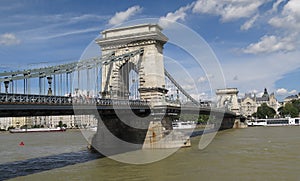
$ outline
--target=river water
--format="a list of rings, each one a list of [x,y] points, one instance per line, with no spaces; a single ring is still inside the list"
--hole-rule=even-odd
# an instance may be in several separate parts
[[[255,127],[251,128],[226,130],[219,132],[209,146],[202,150],[197,149],[200,137],[196,137],[192,139],[192,147],[179,149],[177,152],[162,160],[150,164],[138,165],[122,163],[100,155],[90,152],[86,150],[87,143],[80,131],[70,131],[59,133],[42,133],[18,134],[0,133],[0,180],[10,179],[15,180],[41,180],[45,181],[50,180],[163,180],[161,181],[170,180],[174,181],[185,180],[268,180],[300,180],[300,127]],[[25,146],[18,146],[22,140]]]

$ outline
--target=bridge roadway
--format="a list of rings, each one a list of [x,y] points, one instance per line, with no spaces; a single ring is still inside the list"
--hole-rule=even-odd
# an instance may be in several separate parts
[[[97,112],[101,114],[114,114],[114,110],[119,112],[128,113],[128,111],[132,111],[136,114],[145,116],[151,114],[162,114],[170,116],[174,115],[178,115],[183,112],[185,114],[203,114],[208,115],[212,112],[215,115],[225,115],[223,116],[233,118],[237,115],[231,111],[205,106],[181,105],[172,103],[165,105],[151,107],[150,102],[138,100],[121,100],[107,99],[79,97],[58,96],[36,95],[12,94],[8,94],[0,93],[0,117],[12,117],[35,116],[67,115],[82,114],[80,115],[89,114],[94,114]]]

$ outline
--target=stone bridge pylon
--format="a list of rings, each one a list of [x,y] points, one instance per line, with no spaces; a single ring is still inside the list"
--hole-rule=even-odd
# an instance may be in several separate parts
[[[150,101],[153,103],[163,103],[168,89],[165,89],[165,80],[163,56],[163,46],[169,39],[161,32],[162,28],[155,24],[143,24],[141,25],[137,25],[106,30],[102,32],[102,38],[97,39],[96,43],[101,46],[102,56],[117,56],[136,51],[139,51],[139,54],[133,57],[129,57],[121,60],[114,60],[104,63],[102,67],[102,88],[101,92],[103,98],[124,99],[129,99],[131,93],[129,87],[132,81],[136,81],[138,88],[139,99]],[[137,78],[137,80],[130,80],[130,77],[134,74]]]
[[[237,98],[238,92],[239,92],[237,88],[226,88],[224,89],[219,89],[216,91],[217,99],[217,107],[220,108],[225,108],[229,110],[238,114],[239,113],[238,96]]]

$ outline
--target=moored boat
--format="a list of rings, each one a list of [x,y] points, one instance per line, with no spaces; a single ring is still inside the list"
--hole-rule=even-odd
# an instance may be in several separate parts
[[[43,132],[61,132],[66,131],[66,128],[62,127],[61,128],[59,127],[55,128],[39,128],[23,129],[10,129],[9,132],[12,133],[28,133]]]
[[[175,121],[171,123],[173,124],[172,125],[173,129],[194,129],[196,127],[196,123],[193,121]]]
[[[257,119],[253,121],[247,123],[249,127],[250,126],[296,126],[300,125],[300,118],[292,118],[286,117],[288,118],[279,118],[263,119]]]

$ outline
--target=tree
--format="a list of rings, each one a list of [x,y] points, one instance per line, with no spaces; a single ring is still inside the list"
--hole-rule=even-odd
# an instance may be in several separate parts
[[[175,119],[177,119],[181,121],[196,121],[197,120],[199,116],[196,114],[180,114],[180,116]]]
[[[276,116],[276,112],[273,108],[269,107],[266,103],[263,103],[259,108],[258,106],[257,112],[252,115],[260,119],[269,118],[274,118],[275,114]]]
[[[7,130],[9,131],[11,129],[15,129],[15,127],[13,126],[9,126]]]
[[[62,121],[59,121],[59,123],[58,127],[63,127],[63,125]]]
[[[293,100],[292,103],[294,107],[298,109],[299,113],[300,111],[300,100]]]
[[[27,125],[23,125],[19,128],[23,129],[27,129],[29,127]]]
[[[197,119],[198,124],[206,124],[207,123],[209,119],[209,115],[199,115],[198,120]]]
[[[295,106],[297,106],[297,103],[293,104],[295,103],[286,103],[284,107],[279,108],[280,115],[283,117],[288,117],[286,116],[294,117],[298,117],[299,113],[299,109]]]

